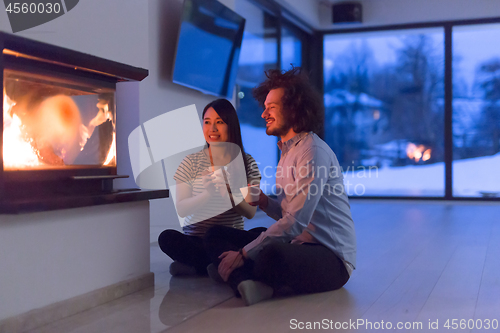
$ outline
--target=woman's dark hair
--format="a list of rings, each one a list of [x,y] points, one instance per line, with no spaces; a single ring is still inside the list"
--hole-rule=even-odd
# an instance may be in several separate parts
[[[251,92],[262,108],[269,92],[274,89],[283,88],[284,92],[282,99],[283,110],[288,121],[296,133],[307,131],[313,131],[318,135],[322,129],[324,114],[323,109],[323,105],[321,97],[310,83],[306,74],[302,72],[301,67],[292,67],[292,69],[285,71],[274,69],[265,72],[267,79],[258,86]]]
[[[234,107],[228,100],[224,99],[218,99],[213,101],[206,105],[203,111],[202,116],[203,121],[205,114],[209,108],[213,108],[224,122],[228,125],[228,130],[229,142],[236,144],[240,149],[243,159],[245,167],[245,173],[247,169],[247,162],[242,140],[239,120],[236,111]]]

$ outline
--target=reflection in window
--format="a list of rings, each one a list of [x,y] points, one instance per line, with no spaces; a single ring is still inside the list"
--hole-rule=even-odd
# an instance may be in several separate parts
[[[324,70],[325,140],[333,149],[344,172],[346,189],[349,195],[358,196],[366,195],[411,196],[444,196],[444,33],[442,28],[369,33],[327,35],[324,40]]]
[[[500,51],[496,42],[500,37],[500,24],[489,24],[485,25],[453,27],[453,157],[453,196],[475,196],[492,197],[500,195],[500,178],[497,174],[500,163]]]

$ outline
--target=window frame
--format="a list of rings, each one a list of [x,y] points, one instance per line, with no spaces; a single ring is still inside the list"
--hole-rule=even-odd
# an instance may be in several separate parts
[[[453,196],[453,129],[452,125],[453,111],[452,69],[453,47],[452,43],[453,31],[453,27],[458,26],[474,25],[500,23],[500,17],[489,18],[439,21],[404,24],[397,24],[367,27],[347,28],[324,30],[318,33],[323,46],[325,36],[338,34],[372,32],[399,30],[407,30],[423,28],[444,28],[444,87],[445,93],[444,116],[444,139],[445,187],[445,192],[443,196],[350,196],[351,199],[362,200],[368,199],[411,200],[440,200],[463,201],[493,201],[500,202],[500,197],[477,197]],[[324,82],[324,74],[323,61],[324,53],[321,48],[321,61],[315,62],[317,67],[315,70],[319,73],[321,82]],[[324,86],[320,91],[324,94]]]

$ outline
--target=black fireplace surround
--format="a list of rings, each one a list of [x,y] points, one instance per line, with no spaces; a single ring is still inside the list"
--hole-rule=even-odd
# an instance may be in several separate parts
[[[142,191],[138,189],[120,190],[113,190],[113,179],[127,177],[117,174],[116,154],[127,147],[119,147],[120,137],[114,140],[118,145],[112,164],[104,165],[100,162],[79,164],[77,160],[69,165],[54,153],[53,147],[49,147],[49,153],[39,154],[39,159],[52,162],[48,167],[29,168],[10,168],[5,166],[4,160],[5,138],[4,100],[0,107],[2,122],[0,141],[0,214],[11,214],[79,207],[94,205],[145,200],[168,197],[168,190],[152,191]],[[56,89],[67,93],[85,87],[91,87],[80,95],[86,94],[96,99],[100,96],[111,96],[109,101],[111,120],[107,120],[97,126],[93,133],[101,133],[99,138],[110,146],[112,132],[118,135],[116,129],[116,117],[120,117],[120,110],[115,110],[114,93],[118,82],[143,80],[149,73],[146,69],[134,67],[56,46],[0,32],[0,82],[3,94],[9,89],[5,82],[18,81],[17,77],[28,77],[27,81],[38,83],[38,95],[42,89],[45,97],[51,95],[50,81],[54,81]],[[86,142],[91,142],[98,135],[91,135]],[[37,95],[29,92],[25,94]],[[82,145],[82,152],[86,151]]]

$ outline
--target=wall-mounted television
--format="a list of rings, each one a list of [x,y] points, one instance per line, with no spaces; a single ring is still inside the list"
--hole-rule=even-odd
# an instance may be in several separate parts
[[[173,82],[185,86],[213,95],[231,98],[236,77],[245,21],[242,17],[216,0],[184,0],[182,16],[178,39],[173,72]]]

